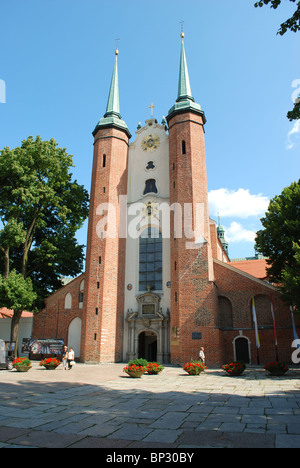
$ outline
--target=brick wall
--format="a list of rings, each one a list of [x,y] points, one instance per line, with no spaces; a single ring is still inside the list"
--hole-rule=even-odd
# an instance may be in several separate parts
[[[32,336],[39,339],[54,338],[63,339],[66,344],[72,346],[72,342],[68,344],[68,332],[70,324],[74,319],[78,317],[83,320],[83,311],[79,304],[80,286],[85,277],[84,273],[46,299],[45,300],[45,308],[34,316]],[[65,299],[67,294],[71,294],[72,298],[72,305],[70,309],[65,309]]]
[[[119,225],[119,195],[127,195],[127,176],[128,138],[124,132],[113,128],[99,130],[95,136],[90,210],[89,219],[86,264],[87,290],[84,301],[85,319],[83,327],[82,340],[83,360],[93,362],[114,362],[122,359],[125,273],[125,259],[126,239],[118,239]],[[104,203],[110,204],[113,208],[109,215]],[[103,232],[103,225],[106,232]]]

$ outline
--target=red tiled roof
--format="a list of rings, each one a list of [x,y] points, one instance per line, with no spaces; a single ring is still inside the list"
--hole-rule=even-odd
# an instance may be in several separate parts
[[[266,279],[267,277],[267,273],[266,269],[268,266],[266,259],[258,259],[254,260],[246,260],[234,262],[231,262],[228,264],[255,277],[261,279]]]
[[[1,310],[0,308],[0,319],[3,318],[12,318],[14,312],[13,311],[6,308],[2,308]],[[31,318],[33,317],[33,313],[25,311],[23,311],[21,317],[24,318]]]

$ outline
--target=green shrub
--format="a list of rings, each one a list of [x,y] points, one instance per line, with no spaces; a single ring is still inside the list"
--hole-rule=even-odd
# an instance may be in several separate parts
[[[146,366],[148,365],[148,361],[144,359],[140,358],[141,359],[137,359],[129,361],[128,365],[131,366],[131,365],[142,366]]]

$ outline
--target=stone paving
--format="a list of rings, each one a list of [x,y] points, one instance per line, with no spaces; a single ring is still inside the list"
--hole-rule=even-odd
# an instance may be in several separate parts
[[[181,368],[169,366],[158,376],[145,375],[140,379],[132,379],[122,372],[124,364],[77,365],[70,371],[65,371],[60,367],[54,371],[47,371],[34,363],[33,368],[27,373],[0,371],[0,448],[114,448],[178,448],[182,449],[203,448],[300,448],[300,369],[293,369],[283,377],[268,377],[262,368],[247,369],[243,377],[229,377],[221,369],[210,369],[199,376],[188,376]]]

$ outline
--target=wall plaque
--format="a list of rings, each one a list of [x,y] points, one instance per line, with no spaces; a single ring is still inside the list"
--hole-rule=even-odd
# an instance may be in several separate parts
[[[202,333],[200,332],[193,332],[192,335],[192,339],[195,340],[201,340],[202,338]]]

